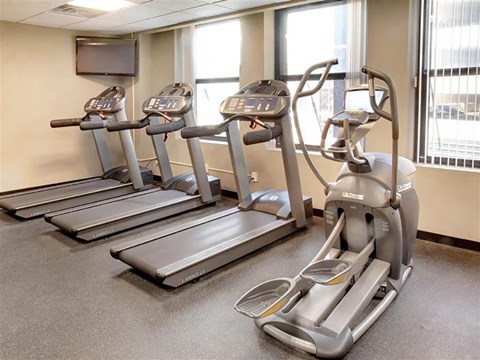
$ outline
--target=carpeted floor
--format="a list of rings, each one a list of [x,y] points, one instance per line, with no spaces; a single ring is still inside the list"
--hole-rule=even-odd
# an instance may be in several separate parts
[[[61,233],[41,219],[21,222],[0,212],[0,360],[19,359],[314,359],[309,355],[290,349],[257,329],[253,321],[233,311],[233,304],[245,291],[262,281],[277,277],[293,276],[310,260],[324,241],[322,219],[315,219],[315,227],[275,243],[203,277],[197,282],[175,289],[162,288],[109,255],[109,248],[129,239],[232,206],[230,200],[222,200],[217,207],[210,207],[102,240],[89,243],[78,242]],[[358,342],[348,355],[348,359],[480,359],[480,253],[417,240],[414,258],[414,269],[403,290],[386,312]]]

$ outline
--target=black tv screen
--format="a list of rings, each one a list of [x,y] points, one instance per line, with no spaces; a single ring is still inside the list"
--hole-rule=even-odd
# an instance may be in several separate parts
[[[76,74],[81,75],[109,75],[132,76],[136,76],[136,39],[103,38],[101,37],[76,37]]]

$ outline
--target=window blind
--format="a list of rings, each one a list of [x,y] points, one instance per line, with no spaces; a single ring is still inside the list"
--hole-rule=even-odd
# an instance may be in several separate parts
[[[422,49],[420,59],[421,77],[419,87],[419,123],[417,147],[417,162],[422,163],[476,169],[480,169],[480,104],[478,94],[480,90],[480,75],[479,71],[480,59],[480,0],[427,0],[422,2],[421,45]]]

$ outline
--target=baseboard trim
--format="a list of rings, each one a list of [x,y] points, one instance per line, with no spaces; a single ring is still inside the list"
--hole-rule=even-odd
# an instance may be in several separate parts
[[[238,200],[238,196],[237,192],[232,191],[228,190],[223,190],[222,188],[221,192],[221,196],[233,199]]]
[[[417,233],[417,238],[423,240],[441,244],[460,248],[480,252],[480,242],[459,238],[449,236],[445,235],[428,232],[419,230]]]
[[[480,242],[459,238],[418,230],[417,233],[417,239],[419,239],[427,241],[455,247],[470,250],[476,251],[480,252]],[[221,194],[225,197],[233,199],[238,199],[237,193],[233,191],[226,190],[222,190]],[[313,215],[319,217],[323,217],[324,211],[321,209],[313,208]]]

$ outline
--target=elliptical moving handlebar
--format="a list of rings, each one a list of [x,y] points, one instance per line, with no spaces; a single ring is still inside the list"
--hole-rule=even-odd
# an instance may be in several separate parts
[[[392,180],[390,201],[392,207],[397,208],[400,206],[400,197],[397,193],[398,151],[399,127],[397,102],[396,95],[396,87],[391,77],[384,73],[364,65],[361,71],[367,75],[368,79],[370,105],[376,114],[386,119],[391,121],[392,127]],[[376,103],[375,94],[375,78],[378,78],[386,83],[390,94],[390,108],[391,114],[379,108]]]
[[[318,63],[308,68],[303,75],[299,84],[292,100],[292,107],[297,105],[298,98],[312,95],[319,91],[322,87],[327,78],[329,73],[332,66],[338,64],[338,59],[334,58],[329,60]],[[302,91],[305,85],[312,73],[317,70],[322,68],[326,68],[315,87],[313,89],[306,91]]]
[[[319,91],[322,87],[327,78],[332,66],[338,64],[338,58],[328,60],[318,63],[308,68],[303,75],[292,99],[292,111],[295,125],[297,132],[300,147],[309,166],[314,174],[327,190],[329,186],[327,181],[322,177],[312,160],[309,154],[304,141],[298,117],[297,104],[299,98],[312,95]],[[302,91],[305,85],[311,75],[314,71],[323,68],[325,68],[324,72],[313,89],[306,91]]]

